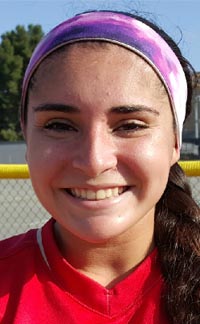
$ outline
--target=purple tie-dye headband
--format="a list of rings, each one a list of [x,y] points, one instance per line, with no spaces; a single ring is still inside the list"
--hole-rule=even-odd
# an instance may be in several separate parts
[[[80,14],[62,23],[49,32],[41,41],[36,48],[32,56],[26,71],[23,83],[21,103],[21,118],[22,126],[24,122],[25,105],[28,86],[30,80],[34,72],[43,59],[58,48],[68,44],[80,41],[93,40],[99,40],[117,44],[135,52],[142,57],[152,66],[159,76],[164,84],[168,93],[176,122],[178,135],[179,145],[181,145],[182,139],[182,129],[185,116],[187,95],[187,84],[184,72],[180,63],[177,57],[173,51],[163,38],[149,26],[142,22],[125,14],[114,12],[109,12],[99,11]]]

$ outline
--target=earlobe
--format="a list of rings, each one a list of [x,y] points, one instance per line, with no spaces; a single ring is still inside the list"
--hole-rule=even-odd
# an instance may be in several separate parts
[[[177,140],[173,148],[171,163],[171,166],[175,164],[180,158],[180,148],[177,142]]]

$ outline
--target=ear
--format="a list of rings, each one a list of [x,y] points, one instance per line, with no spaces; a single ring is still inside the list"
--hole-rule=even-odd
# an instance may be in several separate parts
[[[20,120],[20,124],[22,132],[23,137],[26,143],[26,128],[24,124],[23,122],[22,124],[22,120]]]
[[[174,151],[172,151],[171,166],[175,164],[180,158],[180,144],[178,142],[177,135],[175,138],[174,145],[172,149]]]

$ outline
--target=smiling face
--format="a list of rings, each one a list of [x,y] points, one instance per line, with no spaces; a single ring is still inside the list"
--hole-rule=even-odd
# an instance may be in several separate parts
[[[27,151],[27,159],[33,186],[40,201],[58,223],[58,230],[61,234],[68,232],[81,239],[90,242],[101,242],[122,235],[144,236],[153,235],[153,229],[155,206],[163,193],[167,183],[170,166],[177,161],[179,154],[175,144],[172,115],[167,94],[158,77],[151,67],[139,56],[123,48],[114,45],[100,46],[96,47],[82,44],[76,44],[44,61],[36,73],[34,85],[30,92],[28,107],[28,117],[26,129]]]

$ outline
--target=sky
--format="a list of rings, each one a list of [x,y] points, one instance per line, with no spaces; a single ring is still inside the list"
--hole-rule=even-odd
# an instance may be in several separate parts
[[[59,0],[55,1],[43,0],[26,0],[22,1],[14,0],[0,0],[0,35],[6,32],[14,29],[18,25],[23,25],[26,27],[30,24],[40,24],[45,34],[52,28],[64,20],[80,12],[89,10],[100,9],[108,9],[128,11],[136,11],[143,14],[147,18],[153,19],[158,24],[179,44],[183,54],[192,64],[196,71],[200,71],[200,0],[157,0],[153,1],[149,0],[141,1],[143,0]]]

